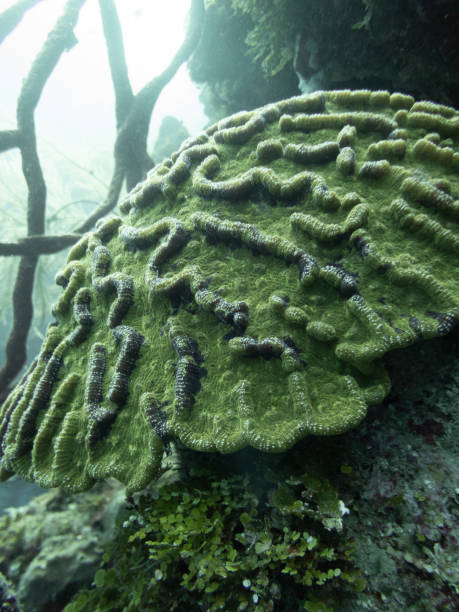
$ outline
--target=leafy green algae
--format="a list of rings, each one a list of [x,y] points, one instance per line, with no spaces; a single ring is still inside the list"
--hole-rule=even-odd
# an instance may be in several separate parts
[[[344,90],[300,96],[229,117],[184,143],[178,152],[157,167],[121,202],[122,217],[106,220],[74,246],[56,280],[64,290],[53,310],[57,323],[50,327],[39,357],[1,408],[0,427],[3,478],[13,473],[47,486],[63,486],[74,491],[87,488],[96,480],[114,476],[134,491],[143,488],[155,475],[161,460],[163,441],[176,436],[191,449],[229,453],[248,445],[269,452],[283,451],[308,434],[326,435],[344,432],[364,419],[367,406],[382,400],[391,384],[380,360],[388,351],[451,332],[459,317],[458,229],[459,112],[397,93]]]
[[[104,555],[103,562],[94,577],[94,588],[81,590],[65,608],[65,612],[77,612],[90,609],[99,612],[116,609],[131,610],[248,610],[273,611],[282,604],[282,609],[330,612],[338,599],[364,589],[365,581],[353,562],[353,543],[341,534],[343,517],[348,511],[327,479],[306,474],[280,474],[264,464],[257,465],[253,458],[247,457],[252,468],[252,475],[226,475],[221,472],[215,477],[213,464],[211,471],[193,468],[183,479],[162,485],[158,482],[118,517],[118,528]]]

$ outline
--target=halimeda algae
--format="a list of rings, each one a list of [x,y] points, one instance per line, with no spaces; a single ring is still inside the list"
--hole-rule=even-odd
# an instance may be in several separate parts
[[[71,248],[66,265],[55,278],[63,290],[39,355],[3,405],[0,413],[1,473],[3,480],[13,473],[47,487],[59,486],[75,491],[88,488],[97,480],[115,476],[131,491],[141,490],[157,474],[166,440],[175,438],[194,450],[230,453],[248,445],[267,452],[282,452],[307,435],[337,434],[356,426],[364,417],[368,405],[382,401],[391,385],[381,360],[388,351],[451,332],[459,318],[459,152],[459,111],[399,93],[341,90],[299,96],[231,116],[184,143],[177,153],[157,166],[120,204],[121,216],[106,219]]]

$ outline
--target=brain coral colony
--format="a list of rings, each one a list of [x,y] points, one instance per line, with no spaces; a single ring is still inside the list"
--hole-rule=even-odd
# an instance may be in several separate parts
[[[70,490],[86,489],[96,480],[115,476],[132,491],[141,489],[157,474],[164,440],[176,438],[191,449],[227,453],[249,446],[268,452],[284,451],[306,435],[338,434],[356,426],[364,417],[368,405],[382,401],[391,384],[380,358],[389,351],[450,332],[459,318],[458,235],[459,153],[455,152],[459,136],[459,113],[451,108],[384,91],[329,91],[292,98],[222,120],[197,137],[186,141],[178,152],[158,166],[121,202],[122,217],[106,220],[74,246],[56,280],[63,288],[40,354],[2,407],[0,422],[2,478],[14,473],[47,487],[62,486]]]

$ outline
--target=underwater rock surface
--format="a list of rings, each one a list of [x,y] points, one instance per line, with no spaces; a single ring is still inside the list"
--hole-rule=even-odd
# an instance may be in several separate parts
[[[111,539],[115,531],[115,518],[125,498],[119,484],[113,481],[101,483],[89,492],[75,497],[56,490],[45,493],[21,508],[10,508],[0,519],[2,538],[0,544],[0,571],[4,573],[10,588],[11,603],[0,598],[0,609],[27,612],[36,612],[46,610],[61,610],[72,595],[81,585],[90,583],[100,562],[104,547]],[[13,608],[14,600],[18,605]]]
[[[15,474],[44,486],[83,490],[102,478],[116,477],[131,491],[140,490],[155,477],[161,461],[163,441],[176,437],[190,449],[228,453],[249,446],[268,452],[284,451],[306,435],[334,435],[354,427],[364,418],[368,405],[380,402],[389,390],[390,380],[380,360],[387,352],[451,332],[459,318],[458,238],[459,204],[459,112],[449,107],[415,100],[399,93],[342,90],[300,96],[229,117],[184,143],[178,152],[157,167],[121,203],[122,218],[109,218],[80,240],[69,253],[67,264],[55,278],[64,290],[53,310],[57,322],[50,326],[40,355],[4,404],[0,416],[2,478]]]

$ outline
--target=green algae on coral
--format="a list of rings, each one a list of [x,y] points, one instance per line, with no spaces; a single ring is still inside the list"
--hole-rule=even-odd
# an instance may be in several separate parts
[[[458,168],[459,112],[433,103],[415,103],[411,97],[399,93],[342,90],[300,96],[229,117],[184,143],[178,152],[158,166],[121,203],[122,218],[106,220],[71,249],[66,266],[55,280],[65,288],[53,311],[57,321],[51,325],[38,358],[4,404],[0,415],[1,462],[3,478],[13,473],[46,486],[63,486],[72,490],[85,489],[95,481],[112,475],[136,491],[154,478],[161,459],[163,441],[175,436],[192,450],[230,452],[248,445],[267,452],[283,451],[308,434],[323,435],[342,433],[362,421],[368,405],[382,400],[391,384],[380,359],[389,351],[451,332],[459,317],[458,238],[459,185]]]

